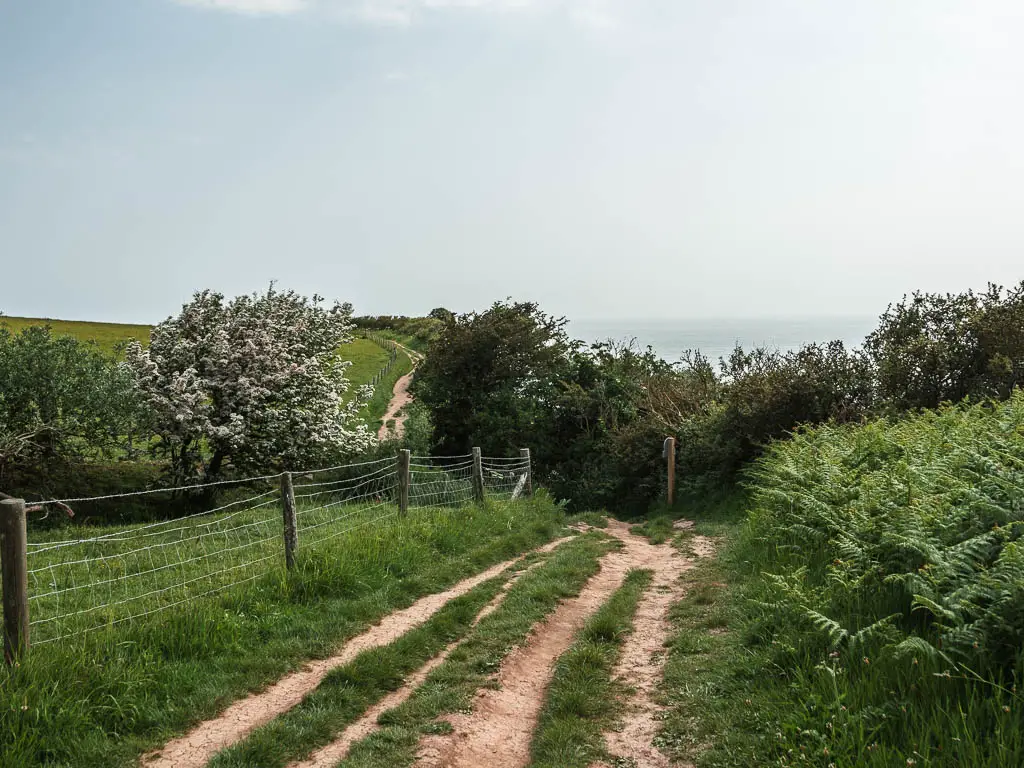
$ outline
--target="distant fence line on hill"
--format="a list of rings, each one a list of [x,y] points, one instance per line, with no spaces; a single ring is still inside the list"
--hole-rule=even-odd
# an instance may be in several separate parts
[[[493,498],[513,500],[532,495],[532,469],[529,449],[523,449],[518,457],[487,458],[476,447],[469,455],[444,457],[412,456],[408,450],[399,451],[397,457],[237,480],[94,497],[28,502],[18,499],[0,501],[0,566],[3,592],[5,655],[11,663],[31,644],[42,645],[88,634],[172,608],[253,580],[283,566],[294,569],[300,547],[305,549],[393,517],[406,517],[409,509],[460,507]],[[86,508],[129,497],[208,490],[213,488],[224,493],[247,491],[243,497],[191,515],[81,538],[61,539],[53,530],[30,542],[27,537],[26,508],[65,505]]]
[[[363,336],[389,352],[389,359],[387,363],[372,379],[372,386],[375,387],[384,379],[391,370],[398,359],[399,347],[396,342],[374,332],[368,331],[363,333]]]

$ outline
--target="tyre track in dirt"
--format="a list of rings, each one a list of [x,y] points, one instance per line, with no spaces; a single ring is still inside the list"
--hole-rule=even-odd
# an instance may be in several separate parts
[[[577,597],[563,602],[551,615],[534,627],[525,643],[507,656],[497,675],[498,690],[479,690],[471,714],[455,714],[448,718],[454,728],[451,734],[430,736],[421,739],[416,765],[426,768],[521,768],[529,763],[531,742],[557,660],[570,646],[586,621],[623,582],[628,571],[634,569],[651,569],[674,583],[678,576],[693,565],[693,559],[681,556],[668,545],[654,546],[645,539],[631,534],[626,524],[611,520],[607,532],[623,542],[622,550],[603,556],[599,573],[591,578]]]
[[[607,749],[612,757],[630,761],[635,768],[670,768],[671,762],[654,744],[665,708],[657,702],[657,692],[663,678],[667,644],[672,630],[668,615],[671,609],[685,594],[687,586],[679,581],[680,574],[694,565],[690,559],[682,570],[670,561],[683,558],[661,558],[653,564],[654,574],[650,585],[639,603],[634,619],[633,632],[627,637],[613,672],[613,679],[633,690],[626,703],[624,716],[618,729],[604,734]],[[714,542],[706,537],[692,536],[688,541],[697,559],[714,556]],[[676,528],[690,529],[693,525],[684,523]],[[607,768],[599,762],[590,768]]]
[[[170,741],[160,749],[143,756],[141,763],[146,768],[203,768],[217,752],[239,742],[257,728],[299,704],[306,695],[313,691],[330,671],[349,663],[364,651],[388,644],[410,630],[423,624],[447,603],[520,562],[529,555],[548,553],[574,537],[570,536],[558,539],[513,559],[497,564],[456,584],[447,590],[425,596],[406,608],[385,616],[380,622],[344,643],[337,653],[328,658],[310,662],[302,669],[285,676],[261,692],[235,701],[216,717],[201,723],[184,735]]]
[[[404,703],[435,669],[445,662],[450,654],[464,641],[464,637],[453,642],[419,669],[398,689],[390,693],[370,708],[356,721],[347,726],[334,741],[318,750],[305,760],[290,764],[287,768],[332,768],[345,758],[353,745],[379,729],[378,719],[384,713]],[[483,608],[473,621],[471,628],[475,627],[503,603],[509,590],[520,578],[541,563],[534,563],[511,577],[502,587],[501,591]]]

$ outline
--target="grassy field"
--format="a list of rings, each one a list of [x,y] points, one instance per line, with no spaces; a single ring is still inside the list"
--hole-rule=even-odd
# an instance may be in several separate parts
[[[60,614],[61,640],[47,643],[43,625],[32,626],[40,641],[0,685],[0,750],[5,768],[42,765],[106,766],[133,765],[141,753],[220,709],[225,703],[276,678],[311,657],[321,657],[383,615],[499,561],[547,541],[562,528],[561,509],[542,498],[513,504],[493,502],[484,507],[412,510],[404,519],[367,503],[324,510],[322,500],[303,500],[297,570],[287,574],[282,566],[280,515],[275,502],[260,510],[258,501],[185,522],[104,530],[106,539],[74,542],[55,533],[31,536],[32,595],[63,588],[62,603],[53,594],[32,601],[33,621]],[[222,579],[238,583],[215,594],[203,594]],[[104,607],[88,613],[77,612],[98,604]]]
[[[357,386],[370,383],[375,375],[386,366],[389,358],[388,352],[370,340],[360,337],[345,345],[342,350],[342,357],[351,363],[347,371],[347,376],[352,383]]]
[[[147,325],[138,325],[50,319],[0,316],[0,324],[14,333],[32,325],[49,325],[56,335],[68,335],[83,341],[93,342],[109,354],[116,354],[130,339],[137,339],[146,344],[149,340],[151,327]],[[358,337],[342,348],[342,357],[352,363],[347,373],[350,380],[356,387],[370,383],[375,375],[388,363],[388,352],[366,338]],[[370,421],[380,419],[379,415]]]
[[[113,354],[131,339],[137,339],[145,344],[149,341],[151,327],[147,325],[138,325],[50,319],[0,316],[0,325],[6,326],[12,333],[16,333],[26,327],[37,325],[49,325],[56,335],[68,335],[84,341],[94,342],[102,349]]]

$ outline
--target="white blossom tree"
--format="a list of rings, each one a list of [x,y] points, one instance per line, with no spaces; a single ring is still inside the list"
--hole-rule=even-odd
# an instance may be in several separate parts
[[[350,395],[350,384],[344,372],[349,363],[339,358],[339,346],[351,340],[351,305],[338,303],[325,308],[322,297],[305,298],[292,291],[280,292],[272,284],[267,291],[226,301],[222,294],[210,291],[198,292],[177,317],[170,318],[154,328],[148,350],[133,342],[126,353],[140,389],[152,409],[159,449],[169,456],[174,480],[213,479],[231,468],[240,473],[317,463],[356,452],[372,444],[372,435],[356,414],[373,391],[367,386]]]

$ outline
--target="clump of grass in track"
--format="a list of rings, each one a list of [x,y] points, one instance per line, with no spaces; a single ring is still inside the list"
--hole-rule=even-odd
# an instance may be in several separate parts
[[[405,677],[416,670],[469,630],[477,614],[497,593],[507,577],[503,576],[488,581],[446,605],[424,624],[411,630],[387,646],[366,651],[349,664],[328,674],[317,689],[298,706],[255,732],[243,742],[220,753],[211,761],[210,768],[244,768],[257,765],[263,768],[275,768],[305,757],[314,750],[330,742],[344,726],[352,722],[389,692],[399,688]]]
[[[19,667],[0,671],[0,752],[4,768],[23,768],[47,764],[85,768],[135,765],[139,755],[215,714],[237,697],[268,684],[312,657],[327,657],[344,641],[392,611],[406,607],[422,595],[444,589],[456,581],[548,541],[561,529],[561,510],[541,497],[533,501],[454,510],[412,510],[406,519],[395,518],[349,532],[315,547],[300,547],[299,568],[286,578],[280,568],[253,583],[111,628],[31,649]]]
[[[638,603],[652,576],[650,570],[630,571],[623,584],[590,619],[571,648],[559,659],[531,749],[533,766],[557,768],[584,768],[607,756],[601,733],[612,725],[618,708],[618,687],[610,677],[625,637],[631,630]]]
[[[477,689],[488,684],[504,658],[514,646],[523,643],[531,627],[556,608],[560,600],[577,595],[590,577],[597,572],[599,558],[613,545],[603,534],[589,533],[559,547],[544,564],[526,573],[510,590],[502,605],[493,613],[483,619],[464,641],[406,702],[380,717],[383,728],[355,745],[343,765],[370,768],[395,768],[412,764],[421,734],[447,732],[451,725],[436,719],[448,714],[469,710]]]

